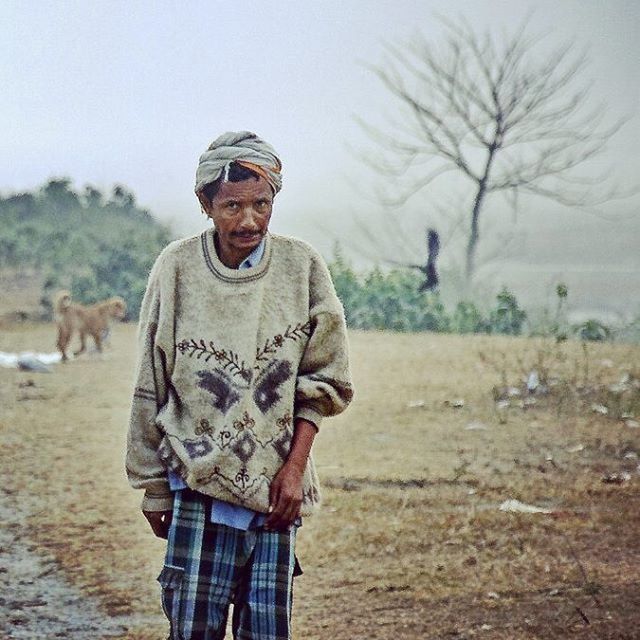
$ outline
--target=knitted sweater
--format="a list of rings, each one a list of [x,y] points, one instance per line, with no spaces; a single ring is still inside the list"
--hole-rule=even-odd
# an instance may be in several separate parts
[[[217,258],[213,228],[200,235],[170,244],[160,255],[152,269],[140,313],[138,338],[139,355],[128,437],[126,467],[131,486],[144,489],[143,510],[171,510],[172,496],[167,479],[168,468],[178,473],[190,488],[211,496],[261,512],[268,512],[270,483],[286,459],[290,449],[295,417],[306,418],[319,427],[323,417],[343,412],[352,397],[344,314],[323,259],[306,242],[267,233],[263,258],[257,266],[243,270],[229,269]],[[311,515],[320,498],[318,481],[311,455],[304,473],[302,515]]]

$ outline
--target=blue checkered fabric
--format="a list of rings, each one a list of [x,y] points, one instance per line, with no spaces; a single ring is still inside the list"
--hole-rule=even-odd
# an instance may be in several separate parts
[[[232,629],[235,640],[288,640],[292,637],[290,629],[293,573],[296,562],[294,554],[296,527],[284,532],[270,531],[260,528],[244,531],[210,521],[211,498],[189,489],[175,491],[173,517],[169,534],[165,564],[158,579],[162,587],[162,602],[164,611],[170,623],[170,640],[222,640],[225,635],[229,606],[233,603]]]

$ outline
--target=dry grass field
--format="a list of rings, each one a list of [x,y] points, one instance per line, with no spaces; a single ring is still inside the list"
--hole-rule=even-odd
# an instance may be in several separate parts
[[[539,340],[499,337],[355,332],[351,336],[357,398],[347,413],[324,423],[314,449],[324,489],[324,510],[303,524],[297,552],[305,573],[296,584],[294,611],[296,638],[312,640],[471,638],[519,640],[533,638],[640,639],[640,429],[621,413],[640,415],[640,347],[624,345],[567,343],[557,347]],[[1,497],[27,511],[18,539],[34,554],[51,559],[53,570],[96,604],[94,623],[100,631],[81,637],[115,637],[95,622],[115,618],[124,622],[120,640],[160,640],[167,636],[155,579],[162,565],[164,543],[154,538],[139,512],[140,494],[129,489],[124,475],[123,454],[135,351],[135,326],[125,324],[114,328],[111,348],[102,356],[91,354],[41,375],[0,368]],[[18,325],[0,330],[0,351],[53,350],[54,327],[43,325]],[[546,395],[512,395],[506,403],[501,387],[519,386],[533,365],[554,383]],[[551,513],[510,513],[498,509],[507,498],[549,509]],[[11,624],[6,598],[0,600],[8,616],[0,632],[17,639],[26,622],[19,616]],[[0,548],[0,573],[6,573],[13,549]]]

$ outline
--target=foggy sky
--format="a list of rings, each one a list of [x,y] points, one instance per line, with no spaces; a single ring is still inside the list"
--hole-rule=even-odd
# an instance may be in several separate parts
[[[297,235],[315,243],[327,256],[334,238],[355,233],[348,221],[354,212],[375,226],[380,211],[367,195],[373,180],[383,179],[365,171],[350,149],[367,147],[369,141],[353,119],[356,113],[376,123],[395,106],[366,65],[382,61],[382,43],[406,41],[418,29],[436,44],[443,29],[434,14],[463,15],[476,27],[515,28],[533,8],[530,23],[533,32],[548,33],[549,46],[568,40],[588,49],[590,62],[585,78],[593,78],[593,101],[605,100],[613,116],[632,117],[609,146],[608,157],[623,183],[640,176],[640,77],[640,4],[634,0],[540,0],[536,2],[464,0],[380,0],[301,2],[46,2],[28,3],[6,0],[0,4],[0,193],[32,189],[53,176],[70,176],[78,189],[89,183],[108,191],[115,182],[132,188],[140,204],[171,224],[178,235],[196,233],[206,225],[192,191],[197,157],[218,134],[226,130],[251,129],[273,144],[283,157],[285,186],[277,201],[272,230]],[[552,271],[551,279],[572,269],[583,272],[590,265],[619,269],[622,260],[640,289],[640,260],[628,238],[640,237],[636,201],[617,204],[606,212],[622,222],[611,223],[580,212],[568,212],[552,204],[528,203],[517,218],[518,252],[500,267],[505,278],[532,263]],[[508,222],[508,213],[498,205],[487,211],[486,232]],[[405,219],[429,206],[428,190],[411,203]],[[622,307],[629,309],[629,295],[620,293]]]

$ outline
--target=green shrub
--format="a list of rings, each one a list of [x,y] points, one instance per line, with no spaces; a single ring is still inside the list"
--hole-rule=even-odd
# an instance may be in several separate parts
[[[574,332],[581,340],[590,341],[607,341],[611,336],[611,329],[603,323],[594,319],[590,319],[574,326]]]
[[[497,306],[490,313],[489,321],[492,333],[511,335],[520,335],[526,316],[526,312],[519,307],[516,297],[505,287],[497,294]]]
[[[491,333],[491,324],[483,315],[473,302],[463,301],[459,301],[456,306],[452,315],[451,330],[456,333]]]

